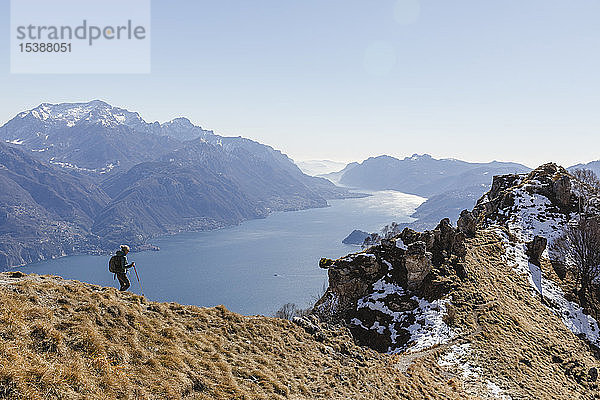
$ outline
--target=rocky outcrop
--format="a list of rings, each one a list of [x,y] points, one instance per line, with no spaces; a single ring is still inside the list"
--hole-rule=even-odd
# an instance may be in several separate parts
[[[321,259],[319,266],[328,270],[329,286],[322,298],[316,303],[315,308],[323,319],[330,319],[334,321],[347,320],[355,310],[359,299],[371,293],[372,283],[378,280],[387,272],[388,268],[385,262],[394,261],[397,265],[402,263],[404,251],[396,247],[384,251],[382,246],[375,246],[364,253],[352,254],[337,260]],[[387,260],[381,258],[385,253]]]
[[[408,246],[412,243],[420,241],[425,243],[427,251],[432,253],[432,263],[435,265],[440,265],[451,260],[452,257],[463,258],[466,253],[464,243],[466,235],[452,226],[449,219],[443,219],[436,228],[430,231],[418,232],[406,227],[400,235],[400,239]]]
[[[408,245],[405,256],[405,264],[407,271],[407,288],[413,290],[419,287],[427,275],[431,272],[432,264],[431,257],[432,259],[432,254],[427,251],[425,242],[421,241],[417,241]]]
[[[379,351],[400,351],[416,340],[415,336],[419,330],[418,326],[434,323],[443,331],[445,326],[441,319],[445,309],[445,300],[440,300],[449,290],[450,275],[459,280],[465,277],[462,262],[466,253],[465,234],[451,225],[449,219],[444,219],[432,231],[418,232],[407,228],[398,236],[382,240],[380,244],[338,260],[322,259],[319,266],[328,270],[329,286],[325,294],[315,305],[313,310],[321,319],[349,324],[354,337],[360,343],[365,344]],[[451,332],[447,328],[443,336],[448,338]]]
[[[544,237],[537,235],[532,240],[526,243],[527,255],[529,256],[530,262],[540,267],[540,260],[543,253],[547,246],[548,240]]]
[[[556,200],[560,205],[564,207],[568,207],[570,203],[572,198],[571,185],[571,178],[567,175],[562,175],[552,183],[552,191]]]
[[[463,210],[461,213],[459,218],[457,222],[457,227],[459,232],[463,233],[467,237],[474,237],[476,233],[476,228],[477,222],[475,217],[471,211],[467,210]]]
[[[478,223],[484,226],[494,223],[506,223],[511,214],[510,210],[514,209],[516,197],[521,198],[520,191],[526,191],[530,196],[539,195],[546,197],[555,207],[557,212],[567,214],[577,210],[577,200],[571,189],[571,176],[565,169],[554,163],[547,163],[527,174],[520,175],[514,174],[494,176],[491,190],[479,200],[472,212]]]

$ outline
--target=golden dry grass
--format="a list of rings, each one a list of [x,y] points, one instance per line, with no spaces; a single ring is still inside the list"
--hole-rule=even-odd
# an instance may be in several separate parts
[[[235,314],[222,307],[208,308],[149,302],[142,297],[116,290],[48,276],[27,275],[21,277],[5,272],[0,279],[0,398],[23,399],[263,399],[414,399],[463,398],[446,382],[420,373],[400,374],[394,366],[395,358],[355,346],[344,328],[331,328],[321,342],[290,321],[259,316],[247,317]]]

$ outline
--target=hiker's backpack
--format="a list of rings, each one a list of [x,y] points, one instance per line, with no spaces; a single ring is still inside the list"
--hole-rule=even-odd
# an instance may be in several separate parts
[[[109,263],[109,270],[112,274],[113,273],[121,272],[121,259],[120,261],[121,256],[115,255],[114,255],[110,258]]]

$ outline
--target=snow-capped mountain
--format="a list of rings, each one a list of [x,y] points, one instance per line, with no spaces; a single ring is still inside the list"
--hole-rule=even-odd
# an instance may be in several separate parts
[[[43,122],[48,125],[59,125],[71,127],[81,123],[94,124],[100,124],[104,126],[114,126],[122,124],[133,127],[145,124],[145,122],[138,113],[112,106],[100,100],[95,100],[85,103],[65,103],[57,104],[43,103],[34,109],[22,112],[17,115],[14,119],[29,120],[34,119]]]
[[[113,170],[131,166],[138,162],[150,160],[181,146],[182,141],[214,135],[212,131],[208,131],[192,124],[187,118],[178,118],[162,124],[156,122],[148,123],[138,113],[114,106],[99,100],[95,100],[85,103],[68,103],[54,104],[44,103],[33,109],[21,112],[0,128],[0,140],[14,145],[18,145],[32,152],[37,158],[65,168],[95,174],[105,174]]]
[[[5,125],[12,136],[4,138],[5,140],[26,142],[28,136],[33,137],[35,133],[19,130],[19,126],[23,126],[27,123],[42,123],[45,128],[56,127],[70,128],[79,125],[100,125],[106,127],[115,127],[121,125],[127,126],[136,131],[188,140],[212,133],[192,124],[187,118],[180,117],[164,123],[154,122],[150,123],[145,121],[138,112],[134,112],[121,108],[113,106],[101,100],[94,100],[86,103],[64,103],[56,104],[44,103],[35,108],[20,113]]]

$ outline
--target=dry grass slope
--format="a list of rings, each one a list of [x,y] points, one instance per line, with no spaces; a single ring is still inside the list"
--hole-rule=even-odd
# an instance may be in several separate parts
[[[443,379],[430,374],[418,364],[409,374],[401,374],[394,366],[397,359],[355,346],[345,329],[331,329],[320,342],[298,326],[286,320],[263,317],[246,317],[230,312],[223,307],[208,308],[149,302],[138,295],[54,277],[3,273],[0,278],[0,398],[17,399],[324,399],[465,399]]]
[[[515,274],[512,265],[508,265],[503,258],[504,251],[499,238],[492,231],[480,231],[475,239],[469,241],[466,265],[468,280],[452,293],[455,326],[460,328],[464,334],[455,343],[470,343],[472,354],[471,364],[482,369],[480,380],[461,382],[466,393],[479,393],[483,398],[486,391],[484,378],[488,378],[502,388],[513,399],[600,399],[597,381],[591,379],[595,373],[589,371],[600,367],[599,359],[595,357],[593,349],[567,329],[561,320],[544,306],[538,297],[532,295],[532,290],[524,276]],[[461,378],[458,372],[440,368],[431,372],[453,378]],[[543,267],[547,275],[554,273],[547,262]]]

